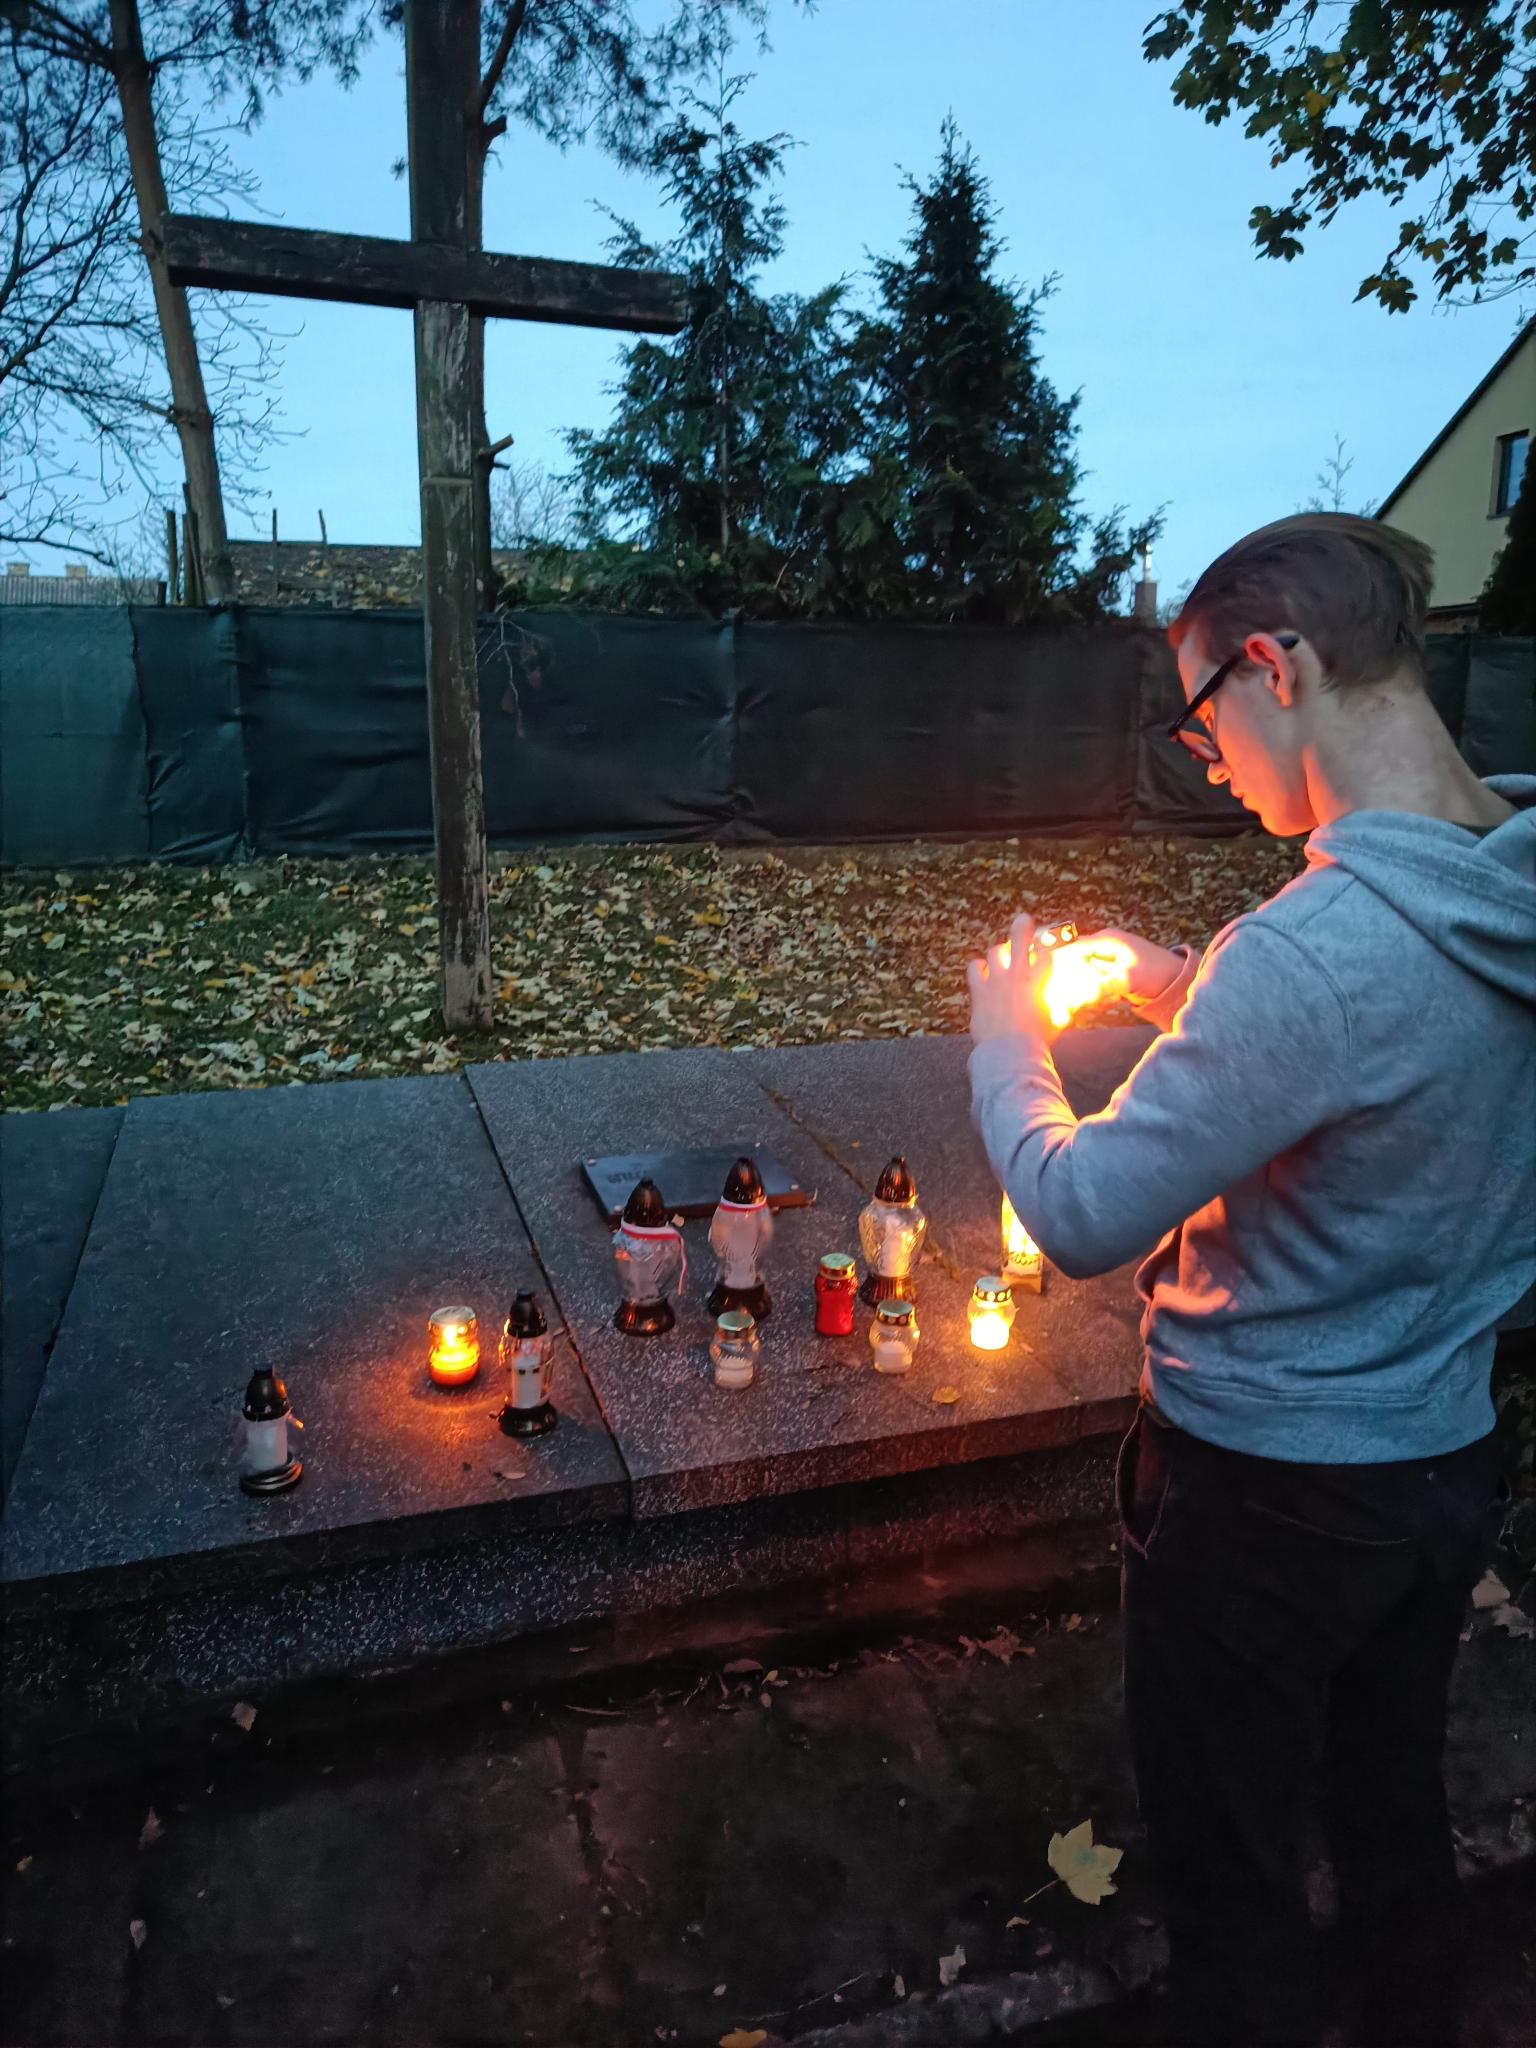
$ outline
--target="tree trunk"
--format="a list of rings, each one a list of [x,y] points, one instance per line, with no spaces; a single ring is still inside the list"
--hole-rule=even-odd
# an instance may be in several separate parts
[[[494,611],[500,590],[492,556],[491,527],[491,462],[484,453],[491,442],[485,412],[485,354],[486,320],[481,316],[470,316],[468,349],[469,399],[475,446],[475,464],[473,481],[474,569],[480,611]],[[470,249],[483,249],[483,187],[490,135],[483,118],[471,114],[467,131],[468,172],[467,242]]]
[[[172,394],[172,418],[178,433],[190,506],[196,519],[200,573],[206,600],[229,603],[235,596],[211,410],[209,406],[186,292],[169,282],[158,226],[168,207],[154,118],[151,81],[143,45],[138,0],[110,0],[113,70],[139,215],[143,251],[149,268]]]

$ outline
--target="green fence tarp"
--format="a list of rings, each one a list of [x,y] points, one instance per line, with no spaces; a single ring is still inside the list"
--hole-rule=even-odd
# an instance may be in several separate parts
[[[1160,634],[1114,625],[1070,635],[879,625],[805,625],[624,618],[575,612],[503,614],[480,622],[481,708],[487,831],[497,845],[595,839],[816,841],[1048,832],[1239,831],[1253,820],[1164,734],[1182,698],[1173,657]],[[13,866],[420,850],[432,844],[429,756],[421,619],[412,612],[33,607],[0,610],[0,736],[4,741],[3,857]],[[1431,641],[1427,672],[1432,699],[1478,772],[1536,771],[1536,641],[1448,636]]]

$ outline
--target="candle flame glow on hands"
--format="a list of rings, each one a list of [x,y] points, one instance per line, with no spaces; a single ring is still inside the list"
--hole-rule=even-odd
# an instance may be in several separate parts
[[[1132,950],[1119,940],[1101,938],[1074,942],[1053,952],[1042,996],[1051,1023],[1059,1029],[1064,1027],[1078,1011],[1090,1005],[1127,994],[1134,961]]]

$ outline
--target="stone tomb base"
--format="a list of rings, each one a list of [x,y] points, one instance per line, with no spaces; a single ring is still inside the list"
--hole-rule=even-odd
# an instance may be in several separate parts
[[[112,1118],[7,1117],[7,1374],[22,1391],[8,1420],[5,1561],[10,1706],[24,1723],[65,1708],[92,1716],[389,1665],[537,1630],[864,1569],[1034,1528],[1104,1517],[1115,1438],[1132,1411],[1139,1352],[1129,1270],[1080,1284],[1048,1271],[1043,1295],[1022,1294],[1010,1347],[988,1355],[970,1348],[964,1309],[973,1278],[997,1266],[997,1192],[968,1120],[965,1040],[918,1039],[769,1052],[706,1050],[480,1066],[463,1075],[139,1100]],[[686,1226],[691,1271],[672,1334],[640,1340],[616,1333],[610,1240],[580,1165],[601,1153],[717,1144],[770,1149],[817,1201],[779,1214],[769,1276],[774,1302],[756,1385],[727,1393],[710,1380],[707,1223]],[[817,1338],[810,1285],[821,1251],[856,1248],[855,1219],[888,1155],[907,1155],[932,1224],[920,1285],[921,1346],[911,1375],[883,1378],[870,1368],[863,1309],[853,1339]],[[516,1287],[538,1288],[554,1335],[557,1430],[529,1444],[499,1432],[495,1336]],[[302,1422],[303,1482],[288,1494],[252,1501],[237,1486],[240,1393],[261,1362],[282,1374]],[[1079,1111],[1099,1107],[1148,1041],[1140,1030],[1069,1033],[1059,1059]],[[450,1394],[427,1381],[425,1318],[449,1300],[477,1308],[485,1363],[476,1383]]]

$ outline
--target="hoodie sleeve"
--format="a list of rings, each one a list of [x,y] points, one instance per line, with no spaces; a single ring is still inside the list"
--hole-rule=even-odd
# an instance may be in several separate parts
[[[1067,1103],[1047,1045],[1029,1033],[984,1041],[971,1055],[973,1114],[991,1163],[1020,1218],[1053,1263],[1071,1277],[1090,1277],[1144,1253],[1208,1202],[1347,1109],[1351,1038],[1346,1000],[1327,970],[1292,935],[1247,917],[1227,929],[1208,952],[1171,1030],[1156,1041],[1104,1111],[1078,1122]]]

